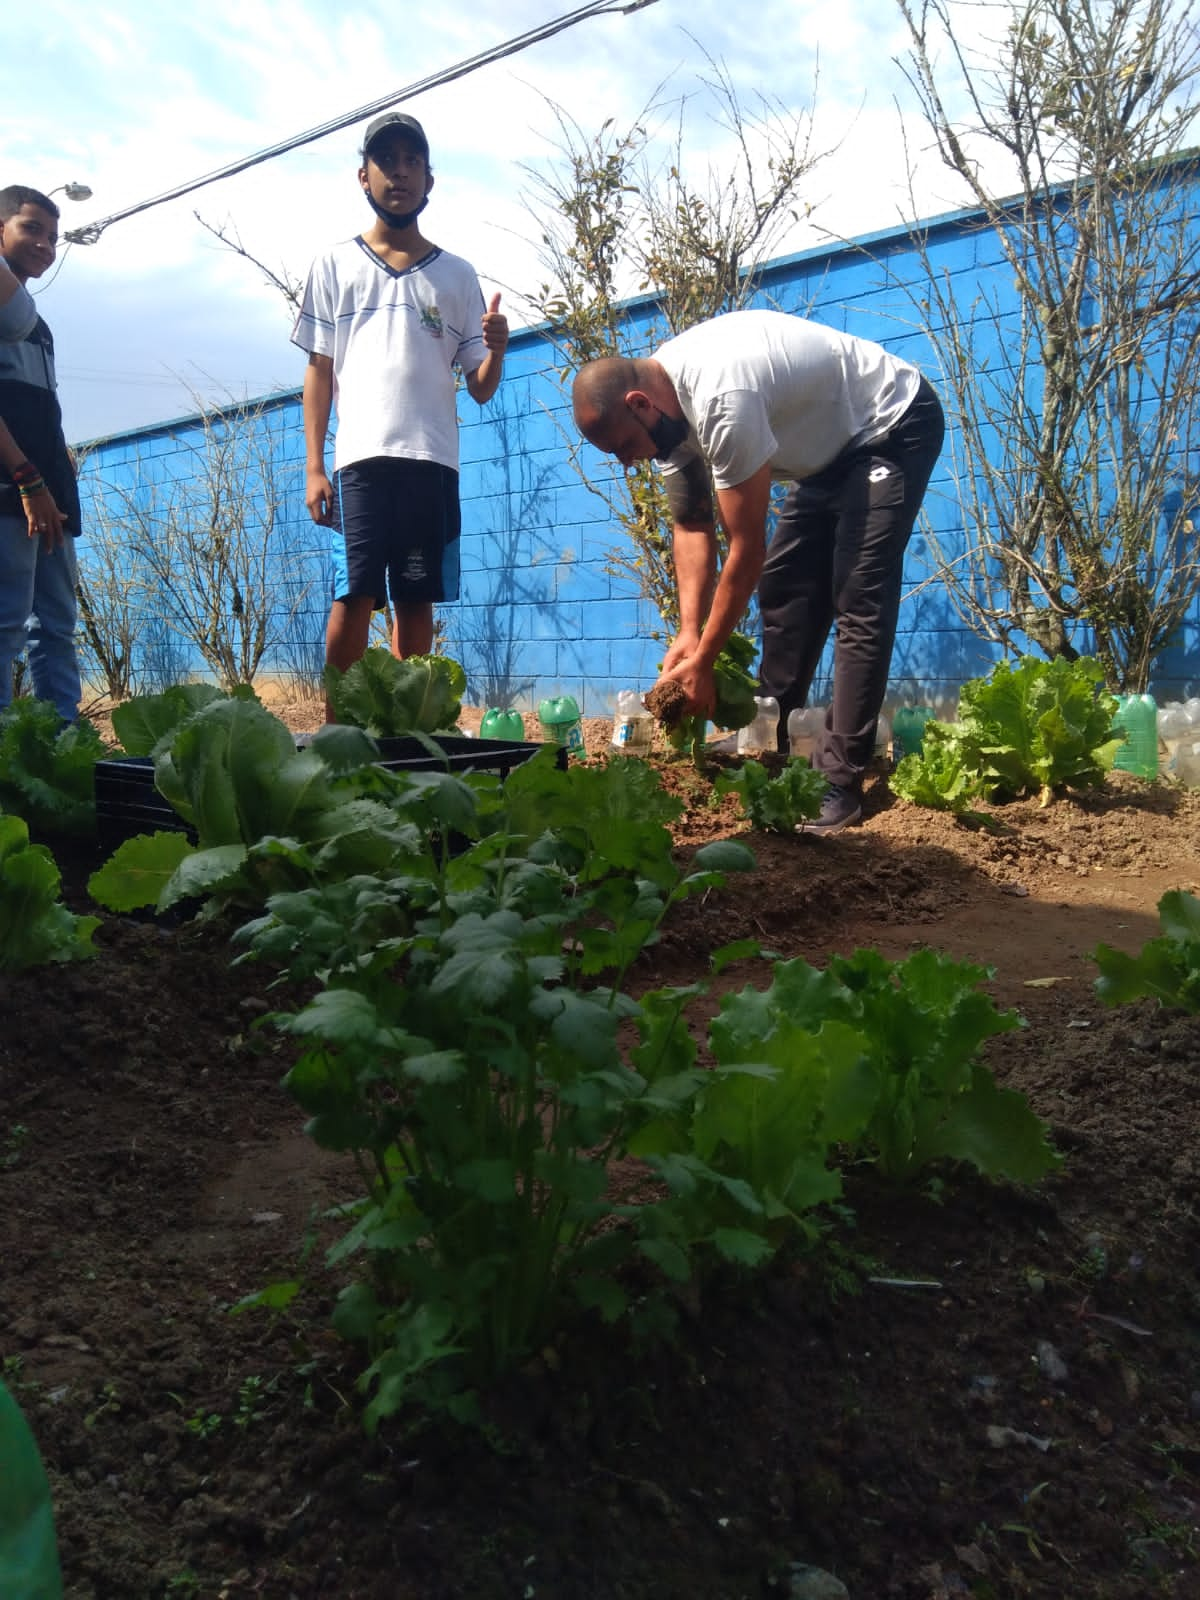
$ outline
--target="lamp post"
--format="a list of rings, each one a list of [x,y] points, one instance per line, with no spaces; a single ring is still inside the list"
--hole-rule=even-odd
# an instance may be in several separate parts
[[[49,191],[47,199],[60,192],[64,193],[67,199],[76,202],[82,202],[91,198],[93,191],[88,185],[77,182],[67,182]]]

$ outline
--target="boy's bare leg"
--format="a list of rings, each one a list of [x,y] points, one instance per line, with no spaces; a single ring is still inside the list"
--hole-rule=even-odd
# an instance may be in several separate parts
[[[373,605],[372,597],[368,595],[333,601],[327,625],[326,638],[326,662],[344,671],[362,657],[367,647]],[[336,720],[327,698],[325,710],[327,724]]]
[[[434,608],[432,602],[419,602],[395,603],[394,608],[391,646],[392,654],[401,660],[412,655],[426,655],[432,652],[434,633]]]

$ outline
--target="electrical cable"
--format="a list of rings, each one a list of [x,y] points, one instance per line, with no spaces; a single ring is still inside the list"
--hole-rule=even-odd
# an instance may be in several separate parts
[[[104,218],[64,233],[63,237],[68,243],[93,244],[112,224],[236,174],[340,130],[429,89],[451,82],[479,68],[513,55],[592,16],[634,13],[657,1],[648,0],[593,0],[588,4],[447,68],[307,131]]]

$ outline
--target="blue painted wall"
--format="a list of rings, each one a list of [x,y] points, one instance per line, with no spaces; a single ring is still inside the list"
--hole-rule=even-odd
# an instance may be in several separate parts
[[[513,335],[501,390],[482,411],[463,393],[460,399],[463,521],[461,601],[440,611],[447,647],[468,669],[471,702],[529,707],[545,694],[572,692],[589,715],[607,713],[619,688],[650,686],[664,646],[653,637],[661,619],[626,578],[608,571],[608,552],[625,538],[603,499],[588,489],[571,465],[567,443],[578,443],[552,345],[536,328]],[[805,315],[879,342],[923,367],[936,385],[938,374],[914,304],[926,278],[907,231],[900,229],[860,239],[843,248],[808,252],[773,263],[764,276],[758,303]],[[924,517],[910,545],[889,695],[951,703],[961,682],[988,669],[996,653],[965,627],[936,576],[927,538],[931,528],[951,557],[963,548],[962,518],[952,472],[958,445],[952,431],[927,495]],[[286,506],[272,539],[295,606],[269,670],[291,672],[320,664],[329,591],[328,532],[312,525],[303,503],[303,435],[299,394],[289,393],[263,401],[263,425],[271,429]],[[118,488],[191,473],[201,433],[196,418],[184,418],[89,444],[82,482],[85,498],[83,549],[85,562],[89,502],[107,499],[111,511]],[[1008,270],[996,240],[971,212],[921,225],[936,269],[952,283],[958,303],[974,304],[982,290],[1017,315]],[[1200,688],[1200,610],[1198,606],[1154,685],[1162,700]],[[160,618],[154,647],[168,679],[189,664]],[[652,300],[632,301],[630,315],[650,347],[660,335]],[[598,484],[612,477],[614,463],[584,445],[580,462]],[[813,694],[818,701],[828,693],[828,649]],[[1004,363],[1003,334],[994,341],[995,361]]]

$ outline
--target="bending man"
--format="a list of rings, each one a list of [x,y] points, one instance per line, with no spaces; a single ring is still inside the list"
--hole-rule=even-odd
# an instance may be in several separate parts
[[[773,311],[740,311],[696,325],[643,359],[605,358],[581,367],[574,386],[574,415],[582,436],[626,465],[652,457],[662,462],[672,520],[681,627],[664,660],[663,673],[682,684],[694,712],[711,712],[714,701],[712,665],[757,589],[763,632],[761,686],[780,704],[779,748],[785,748],[788,712],[805,703],[829,630],[836,623],[832,703],[812,760],[829,782],[820,817],[804,830],[831,834],[860,819],[862,777],[871,756],[894,643],[905,552],[944,434],[940,400],[919,370],[875,344],[800,318]],[[767,525],[772,480],[790,481],[768,550]],[[712,486],[729,549],[719,574]]]

